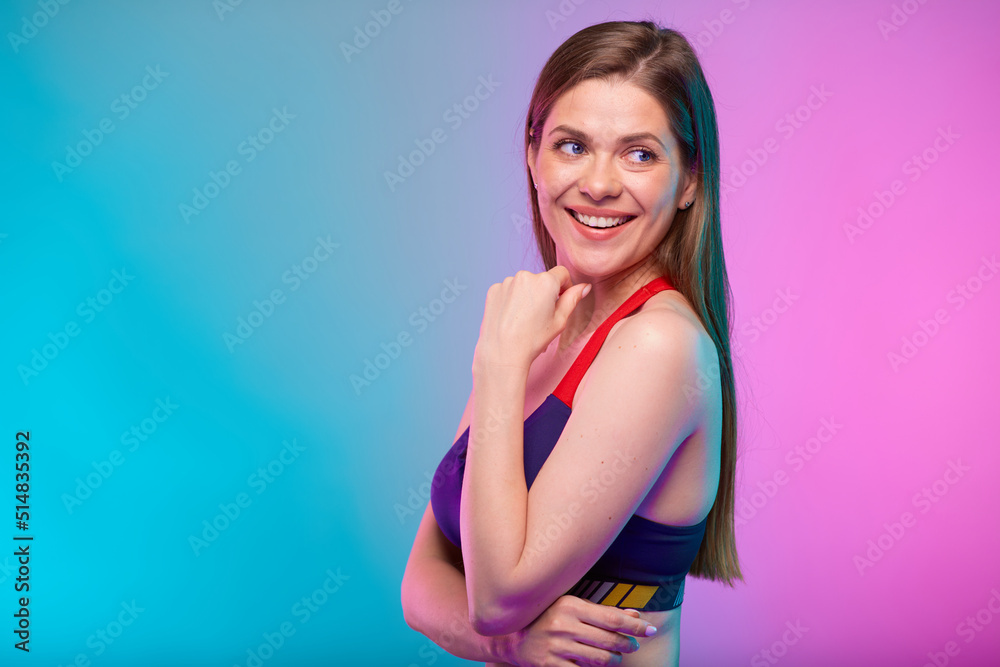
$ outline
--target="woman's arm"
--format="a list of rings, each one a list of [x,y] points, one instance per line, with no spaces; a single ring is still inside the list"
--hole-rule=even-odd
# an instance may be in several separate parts
[[[686,400],[684,386],[696,386],[700,360],[706,357],[696,328],[681,315],[667,311],[642,312],[623,321],[618,330],[609,336],[578,390],[571,416],[528,494],[523,469],[523,429],[519,419],[496,420],[492,415],[522,414],[526,379],[523,352],[501,343],[511,322],[529,329],[531,315],[523,305],[505,314],[503,305],[489,306],[489,297],[473,370],[475,394],[461,505],[462,546],[473,628],[482,635],[501,635],[522,628],[577,582],[608,548],[648,492],[681,442],[696,426],[698,405]],[[524,294],[547,298],[540,282],[527,282]],[[501,291],[497,297],[517,300]]]
[[[453,655],[466,659],[487,662],[499,661],[508,662],[509,635],[483,636],[472,628],[469,612],[465,576],[458,568],[462,558],[460,550],[446,539],[438,526],[429,503],[418,529],[402,581],[401,598],[405,621],[409,627],[423,634]]]
[[[648,622],[639,618],[639,612],[600,605],[573,596],[563,596],[525,629],[502,636],[482,636],[472,628],[468,608],[465,575],[455,566],[461,562],[461,552],[443,536],[429,504],[418,530],[402,581],[402,606],[407,624],[452,654],[465,659],[519,665],[553,664],[600,665],[615,664],[616,655],[635,652],[639,645],[632,637],[646,637],[655,633]]]

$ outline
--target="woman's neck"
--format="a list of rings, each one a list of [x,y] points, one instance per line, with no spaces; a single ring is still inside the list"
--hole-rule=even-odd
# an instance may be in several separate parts
[[[588,282],[593,286],[587,296],[582,299],[570,315],[565,328],[559,338],[557,353],[561,354],[571,348],[581,348],[580,341],[587,338],[620,306],[634,293],[660,274],[653,263],[648,260],[620,272],[599,278],[594,278],[581,274],[576,274],[570,269],[573,284]]]

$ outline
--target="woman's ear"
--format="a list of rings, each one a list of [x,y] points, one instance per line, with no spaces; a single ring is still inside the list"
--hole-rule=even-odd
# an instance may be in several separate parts
[[[533,170],[535,161],[537,155],[537,151],[534,144],[529,145],[527,157],[527,166],[530,177],[533,183],[537,181]]]
[[[685,203],[694,201],[697,191],[698,182],[696,173],[694,168],[685,175],[683,190],[680,193],[679,203],[683,207]]]

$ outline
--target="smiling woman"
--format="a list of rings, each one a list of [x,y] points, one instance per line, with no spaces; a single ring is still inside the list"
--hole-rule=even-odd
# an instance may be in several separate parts
[[[742,579],[735,547],[733,506],[736,448],[736,412],[730,341],[730,295],[722,249],[719,213],[719,149],[714,104],[693,49],[681,33],[646,22],[608,22],[582,29],[557,49],[540,73],[529,107],[525,131],[525,151],[535,236],[546,272],[520,271],[489,288],[473,364],[473,387],[452,446],[441,461],[402,581],[402,605],[408,624],[457,656],[497,664],[536,665],[613,664],[619,655],[624,666],[678,664],[680,611],[687,574],[732,585]]]

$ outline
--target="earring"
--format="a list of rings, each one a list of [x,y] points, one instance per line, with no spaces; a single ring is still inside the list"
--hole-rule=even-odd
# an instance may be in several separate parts
[[[689,201],[685,203],[684,207],[685,209],[689,208],[692,204],[693,202],[691,201]]]
[[[533,186],[534,184],[535,189],[537,189],[537,183],[533,181]]]

